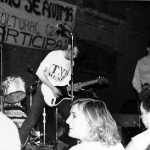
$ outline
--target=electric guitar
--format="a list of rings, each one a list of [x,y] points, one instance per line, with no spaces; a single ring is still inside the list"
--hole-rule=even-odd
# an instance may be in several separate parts
[[[53,107],[51,106],[56,106],[60,104],[63,100],[71,100],[71,94],[68,92],[71,92],[71,85],[67,86],[68,85],[64,86],[55,86],[61,91],[62,95],[60,95],[57,99],[54,95],[50,88],[48,87],[44,84],[42,84],[41,88],[44,98],[45,101],[47,105]],[[99,77],[100,78],[98,78],[94,80],[89,81],[81,83],[77,83],[73,85],[73,91],[77,92],[83,88],[81,87],[84,87],[92,84],[99,83],[99,84],[108,83],[108,79]]]

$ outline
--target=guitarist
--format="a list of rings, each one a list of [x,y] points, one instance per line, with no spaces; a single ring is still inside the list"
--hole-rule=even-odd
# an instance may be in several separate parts
[[[136,66],[132,82],[132,84],[135,90],[137,91],[138,95],[138,110],[140,114],[140,103],[150,95],[150,39],[148,42],[147,48],[146,46],[148,54],[139,60],[138,61],[136,65]],[[141,121],[140,127],[141,129],[141,125],[143,126],[142,129],[144,126],[142,122]]]
[[[35,124],[36,124],[42,112],[45,105],[45,99],[47,99],[51,102],[51,106],[54,106],[55,103],[52,97],[59,98],[60,94],[61,96],[62,94],[60,91],[56,86],[64,86],[68,84],[71,79],[71,72],[72,68],[71,64],[71,58],[76,59],[74,58],[76,58],[78,54],[78,50],[77,45],[74,40],[74,45],[72,50],[71,47],[71,40],[70,40],[66,49],[64,50],[57,50],[50,52],[40,64],[38,69],[37,70],[36,74],[42,83],[38,85],[36,94],[33,98],[33,102],[28,115],[26,119],[22,125],[20,129],[20,135],[22,146],[24,146],[27,138]],[[74,62],[73,60],[73,64],[74,66]],[[72,58],[71,56],[73,53]]]

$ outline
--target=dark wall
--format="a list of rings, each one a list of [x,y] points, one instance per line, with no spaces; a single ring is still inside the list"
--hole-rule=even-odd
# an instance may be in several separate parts
[[[91,56],[94,55],[93,52],[95,46],[99,47],[99,50],[103,49],[103,50],[108,52],[116,57],[117,61],[116,67],[117,69],[117,78],[112,77],[112,74],[104,74],[104,76],[108,77],[110,81],[109,85],[110,85],[108,89],[100,89],[98,92],[107,103],[112,111],[119,111],[126,100],[137,100],[137,95],[136,91],[132,88],[132,81],[137,60],[146,55],[146,49],[147,43],[149,39],[149,34],[150,34],[148,29],[149,21],[150,16],[148,16],[148,11],[145,11],[144,7],[148,7],[147,3],[141,5],[141,3],[127,2],[126,21],[123,23],[114,24],[110,21],[105,21],[101,19],[96,18],[94,15],[90,17],[88,16],[86,11],[80,11],[80,7],[76,17],[75,33],[82,39],[91,41],[89,42],[93,47],[93,49],[91,47]],[[93,59],[92,63],[94,64],[95,62]],[[97,57],[97,52],[94,56]],[[91,12],[90,8],[88,12]],[[101,73],[101,70],[97,71]],[[139,14],[141,15],[136,15]]]
[[[35,75],[34,74],[36,71],[40,63],[44,58],[50,51],[47,50],[31,49],[21,47],[12,45],[4,44],[3,47],[3,66],[3,79],[5,80],[6,77],[13,76],[19,76],[25,81],[26,85],[26,87],[36,80],[37,79]],[[33,73],[30,73],[28,70],[29,66],[32,70],[33,68]]]
[[[113,24],[113,22],[104,20],[99,18],[89,17],[86,12],[82,10],[78,5],[77,8],[76,18],[74,31],[76,36],[77,36],[84,41],[83,43],[85,50],[85,54],[80,63],[77,62],[74,72],[74,78],[75,82],[83,82],[92,80],[98,78],[99,76],[107,78],[109,82],[108,86],[100,85],[98,84],[87,88],[92,88],[97,95],[107,103],[112,112],[119,112],[123,104],[127,100],[136,100],[136,93],[132,86],[132,80],[137,60],[145,55],[146,55],[146,48],[147,42],[149,38],[148,23],[148,13],[145,12],[145,7],[148,4],[142,5],[130,2],[128,2],[127,17],[126,22],[124,23]],[[4,44],[3,49],[3,65],[4,63],[3,79],[9,76],[21,76],[26,83],[27,87],[36,80],[35,76],[27,71],[27,67],[30,65],[35,72],[40,63],[43,59],[50,51],[39,49],[31,49],[25,48],[9,45]],[[75,5],[81,1],[72,1],[67,2]],[[144,14],[144,17],[141,15]]]

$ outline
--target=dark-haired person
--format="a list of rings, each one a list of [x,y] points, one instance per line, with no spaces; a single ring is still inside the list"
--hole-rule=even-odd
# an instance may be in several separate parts
[[[145,98],[147,94],[148,95],[150,92],[149,93],[150,85],[149,87],[150,83],[150,42],[149,40],[147,47],[148,55],[144,57],[139,60],[138,61],[136,66],[134,75],[132,83],[134,88],[135,88],[140,97],[140,99],[143,99],[143,95]]]
[[[55,86],[63,86],[68,85],[70,80],[71,80],[71,73],[72,67],[74,64],[74,60],[72,64],[70,59],[75,59],[78,54],[78,50],[77,45],[75,42],[73,48],[72,47],[70,40],[67,47],[67,48],[63,50],[55,50],[49,53],[40,64],[37,70],[36,74],[42,83],[38,85],[36,94],[35,95],[33,99],[32,108],[31,106],[29,114],[24,122],[21,127],[20,132],[21,141],[22,145],[24,145],[29,134],[39,118],[40,114],[41,115],[46,102],[51,107],[55,106],[55,102],[57,97],[58,99],[60,95],[62,95],[61,91]]]
[[[70,150],[124,150],[124,148],[122,144],[121,143],[121,137],[118,131],[118,129],[116,123],[112,117],[106,105],[102,100],[98,100],[91,98],[82,98],[74,101],[71,105],[70,115],[66,122],[69,126],[69,132],[68,134],[69,136],[78,140],[78,144],[70,148]]]
[[[146,129],[146,130],[137,135],[132,138],[131,139],[131,140],[126,147],[126,150],[150,150],[150,96],[149,96],[145,98],[144,98],[141,103],[140,105],[141,117],[143,123]]]

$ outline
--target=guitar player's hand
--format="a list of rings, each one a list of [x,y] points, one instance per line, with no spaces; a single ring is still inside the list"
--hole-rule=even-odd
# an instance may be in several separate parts
[[[52,89],[54,95],[57,99],[61,94],[62,96],[62,94],[59,89],[54,86]]]

